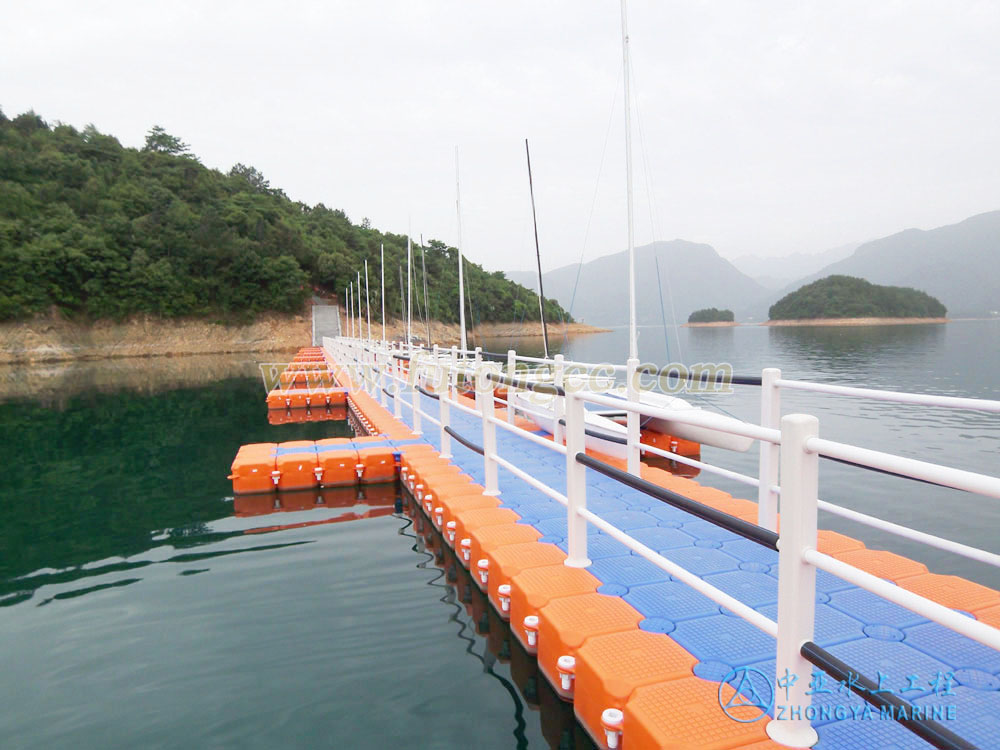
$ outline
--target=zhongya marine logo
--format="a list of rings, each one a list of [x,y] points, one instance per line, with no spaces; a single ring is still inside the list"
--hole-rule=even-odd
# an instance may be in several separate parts
[[[773,706],[775,695],[771,680],[763,672],[751,667],[740,667],[730,671],[719,685],[718,694],[719,705],[728,717],[740,723],[752,723],[762,718]]]

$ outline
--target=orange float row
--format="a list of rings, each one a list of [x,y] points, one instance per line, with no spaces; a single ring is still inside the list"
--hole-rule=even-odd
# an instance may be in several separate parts
[[[231,466],[229,478],[233,483],[234,494],[246,494],[328,487],[336,487],[394,481],[397,473],[395,455],[399,449],[383,436],[334,438],[315,441],[292,441],[281,443],[248,444],[241,447]]]
[[[607,732],[624,731],[628,748],[672,747],[697,748],[780,747],[768,742],[761,723],[740,724],[725,717],[718,709],[719,684],[693,677],[694,658],[667,635],[638,630],[642,615],[621,598],[596,593],[601,582],[586,570],[564,566],[566,555],[557,545],[537,541],[541,535],[532,525],[520,524],[518,512],[502,507],[498,498],[485,495],[483,488],[428,446],[411,446],[401,451],[400,477],[420,507],[476,583],[527,652],[536,654],[538,667],[562,699],[574,701],[576,717],[600,747],[607,747]],[[657,469],[645,469],[649,477],[674,485],[697,485]],[[608,725],[606,709],[622,712],[620,721]],[[653,707],[677,706],[668,719]],[[725,698],[734,691],[727,685],[721,686]]]

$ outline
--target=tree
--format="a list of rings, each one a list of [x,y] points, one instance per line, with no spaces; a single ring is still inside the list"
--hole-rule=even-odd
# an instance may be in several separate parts
[[[147,135],[145,141],[144,151],[162,153],[174,155],[182,155],[187,153],[189,149],[189,144],[183,142],[177,137],[169,134],[160,125],[154,125]]]
[[[241,163],[237,163],[230,169],[229,176],[244,179],[253,191],[261,193],[271,193],[269,181],[264,177],[262,173],[255,168]]]

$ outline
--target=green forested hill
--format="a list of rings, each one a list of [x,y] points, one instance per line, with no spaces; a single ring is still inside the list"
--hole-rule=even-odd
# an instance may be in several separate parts
[[[266,311],[299,311],[314,288],[341,294],[368,258],[374,309],[378,309],[379,247],[385,243],[387,315],[401,314],[398,265],[405,266],[407,238],[352,223],[342,211],[293,201],[252,167],[238,164],[227,174],[203,166],[179,139],[154,126],[141,150],[123,147],[117,139],[90,126],[80,131],[66,124],[51,127],[31,111],[9,120],[0,111],[0,320],[23,318],[55,306],[71,317],[121,318],[137,312],[169,317],[205,316],[238,321]],[[514,321],[538,309],[533,292],[466,260],[468,321]],[[432,240],[426,256],[431,317],[448,322],[458,320],[457,251]],[[569,318],[553,300],[546,305],[549,319]],[[422,284],[415,283],[415,314],[422,311]]]
[[[875,285],[863,279],[840,275],[833,275],[804,286],[783,298],[770,307],[769,317],[773,320],[784,320],[830,318],[890,317],[944,317],[948,311],[942,303],[924,292],[909,288]]]

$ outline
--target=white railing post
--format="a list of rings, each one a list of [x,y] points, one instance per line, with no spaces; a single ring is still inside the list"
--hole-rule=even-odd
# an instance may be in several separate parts
[[[417,435],[422,435],[420,406],[421,402],[419,388],[419,383],[413,363],[411,358],[409,370],[411,376],[409,379],[411,399],[411,403],[413,415],[413,432]]]
[[[516,351],[510,348],[507,353],[507,377],[513,379],[516,374]],[[507,410],[506,413],[507,422],[512,423],[515,421],[512,400],[513,386],[508,383],[507,390],[506,406]]]
[[[817,547],[818,454],[806,451],[806,441],[818,435],[818,419],[811,415],[793,414],[781,418],[781,525],[779,543],[779,565],[775,700],[775,714],[785,718],[770,720],[766,727],[767,734],[778,743],[798,748],[812,747],[819,739],[806,716],[811,697],[808,693],[812,666],[801,654],[802,644],[813,639],[816,595],[816,569],[802,559],[803,551]],[[785,706],[782,712],[779,702],[783,697]]]
[[[380,405],[384,408],[386,406],[385,385],[384,360],[384,352],[377,350],[375,356],[376,367],[377,369],[379,393],[378,393]]]
[[[627,412],[627,471],[634,476],[640,476],[640,414],[630,408]],[[628,358],[626,365],[626,391],[628,402],[640,402],[640,394],[638,384],[638,372],[639,360],[635,358]]]
[[[452,457],[450,446],[451,437],[445,428],[450,426],[449,407],[448,399],[451,399],[450,388],[452,373],[452,368],[441,364],[444,376],[443,388],[439,385],[436,391],[439,395],[439,411],[441,452],[439,456],[444,459],[451,459]]]
[[[571,391],[567,391],[565,398],[566,432],[567,555],[564,564],[570,567],[584,568],[590,565],[587,546],[587,520],[579,515],[579,511],[586,509],[586,467],[576,460],[577,453],[585,452],[585,412],[583,399]]]
[[[773,488],[778,484],[780,453],[779,446],[768,441],[760,440],[758,503],[758,525],[773,531],[777,531],[777,515],[778,495]],[[763,428],[779,429],[781,418],[780,389],[774,384],[782,376],[779,368],[767,368],[762,371],[761,402],[761,412],[760,423]]]
[[[477,399],[479,403],[482,418],[483,452],[485,480],[485,488],[484,495],[496,496],[500,494],[498,488],[497,464],[495,459],[496,451],[496,427],[492,421],[495,417],[495,410],[493,381],[489,379],[488,374],[491,368],[479,366],[475,374],[475,383]]]
[[[565,396],[561,397],[557,395],[553,397],[552,402],[554,415],[553,428],[553,437],[555,444],[562,444],[564,436],[564,430],[559,421],[564,418],[567,406]],[[554,358],[555,362],[554,367],[554,382],[557,387],[564,388],[564,355],[558,353]]]
[[[394,395],[393,402],[394,407],[393,411],[395,419],[400,419],[402,416],[401,395],[400,397],[401,374],[400,361],[393,352],[390,356],[392,357],[393,387],[392,391]]]
[[[457,346],[451,346],[451,361],[452,372],[449,378],[449,398],[457,401],[457,374],[455,371],[458,361],[458,351]]]

